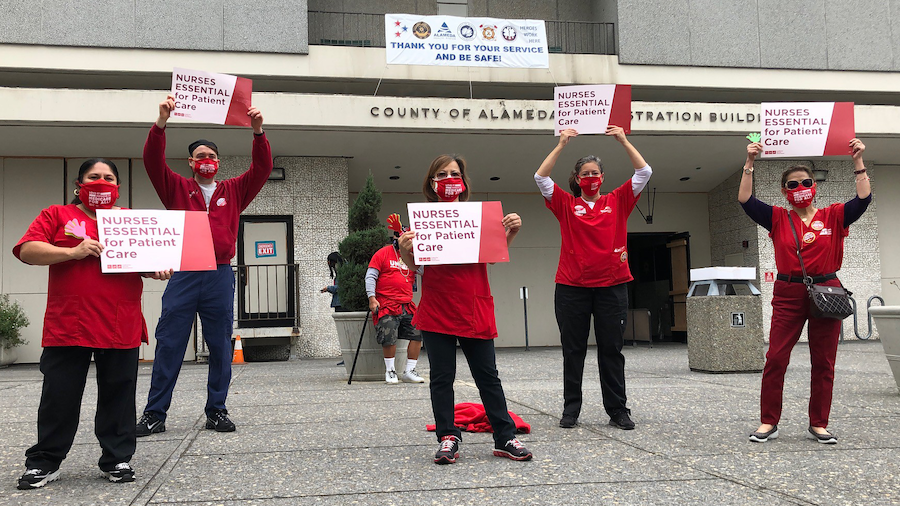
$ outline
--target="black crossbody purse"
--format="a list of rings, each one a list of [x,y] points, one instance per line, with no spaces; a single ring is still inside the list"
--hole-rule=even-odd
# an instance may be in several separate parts
[[[807,275],[800,250],[800,242],[789,212],[788,214],[788,222],[794,237],[797,248],[797,254],[803,276],[803,281],[806,286],[810,299],[810,316],[816,318],[829,318],[842,320],[854,313],[849,298],[853,294],[842,286],[836,287],[814,284],[812,278]]]

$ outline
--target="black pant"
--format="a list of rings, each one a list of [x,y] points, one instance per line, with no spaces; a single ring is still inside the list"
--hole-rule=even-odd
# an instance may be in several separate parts
[[[592,315],[598,348],[598,360],[603,402],[606,412],[611,416],[627,409],[624,371],[625,359],[622,351],[627,314],[627,286],[623,284],[607,287],[588,288],[557,284],[555,295],[555,311],[559,328],[564,362],[564,405],[563,414],[578,418],[582,407],[582,380]]]
[[[456,374],[456,343],[458,342],[466,358],[477,387],[489,421],[494,431],[493,436],[496,443],[502,445],[514,438],[515,425],[508,412],[506,401],[496,366],[495,352],[493,340],[467,338],[444,334],[422,331],[430,366],[430,384],[432,407],[436,425],[436,434],[439,441],[442,436],[453,435],[461,439],[461,431],[454,423],[455,401],[453,387]]]
[[[78,427],[81,403],[92,355],[96,366],[98,395],[95,423],[95,434],[102,448],[102,454],[99,460],[100,470],[111,471],[118,463],[130,461],[136,447],[135,424],[135,398],[139,349],[99,349],[80,347],[45,347],[40,362],[40,369],[44,376],[37,426],[38,442],[26,451],[26,467],[50,471],[58,469],[71,447]]]

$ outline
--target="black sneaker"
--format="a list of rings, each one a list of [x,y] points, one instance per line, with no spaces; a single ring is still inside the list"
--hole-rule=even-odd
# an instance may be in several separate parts
[[[563,415],[559,422],[559,427],[564,428],[574,428],[577,424],[577,418],[573,416],[569,415]]]
[[[205,427],[207,429],[214,429],[218,432],[232,432],[236,430],[235,424],[229,419],[227,409],[216,410],[212,415],[207,415],[207,419]]]
[[[454,464],[459,457],[459,439],[453,435],[449,435],[441,438],[441,444],[439,449],[434,456],[434,462],[437,464]]]
[[[59,479],[60,475],[59,469],[46,472],[41,469],[35,469],[29,469],[19,478],[17,488],[20,490],[28,490],[42,487],[48,483]]]
[[[505,457],[517,461],[524,461],[531,460],[533,456],[532,452],[529,450],[520,442],[515,437],[505,443],[502,447],[495,446],[493,453],[494,456]]]
[[[635,427],[635,423],[631,420],[630,416],[630,410],[627,409],[611,415],[609,425],[624,430],[633,430]]]
[[[136,424],[136,437],[143,437],[155,433],[161,433],[166,431],[165,425],[164,421],[160,420],[156,414],[148,412],[145,412]]]
[[[135,474],[133,468],[127,463],[123,462],[116,465],[114,469],[110,471],[102,471],[102,475],[111,482],[116,483],[120,483],[135,482]]]

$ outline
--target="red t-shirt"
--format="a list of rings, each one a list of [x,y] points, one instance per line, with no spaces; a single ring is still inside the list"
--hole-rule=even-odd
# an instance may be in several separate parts
[[[422,295],[418,310],[412,322],[415,327],[420,330],[478,339],[494,339],[498,335],[495,320],[493,300],[488,279],[486,264],[457,264],[453,265],[425,265],[422,277]]]
[[[545,199],[545,204],[559,221],[561,236],[561,250],[555,283],[581,287],[606,287],[628,282],[633,280],[628,264],[627,241],[627,220],[641,195],[635,196],[632,187],[632,182],[629,178],[626,183],[607,194],[600,196],[592,208],[580,197],[575,197],[555,184],[552,199]]]
[[[414,315],[417,308],[413,302],[413,295],[412,286],[415,275],[403,262],[393,245],[387,245],[377,251],[373,256],[368,266],[379,271],[379,276],[376,282],[375,297],[379,304],[378,319],[385,315],[400,315],[402,311],[402,306],[407,304],[407,313]]]
[[[48,300],[44,319],[42,347],[71,346],[110,349],[127,349],[136,348],[148,340],[147,328],[141,311],[142,279],[139,273],[101,274],[100,258],[88,256],[83,259],[66,261],[49,266]],[[42,211],[13,249],[14,255],[21,260],[20,251],[23,242],[38,241],[65,248],[74,247],[82,242],[81,231],[72,230],[82,225],[86,236],[98,240],[97,222],[89,217],[74,204],[60,206],[56,204]]]
[[[799,260],[796,253],[796,242],[789,226],[792,224],[800,241],[803,260],[808,275],[815,276],[833,273],[840,269],[842,263],[844,238],[849,234],[849,229],[844,227],[844,203],[836,203],[824,208],[819,208],[807,227],[795,212],[790,213],[784,208],[773,206],[772,219],[772,229],[769,235],[773,241],[777,273],[795,276],[802,276]]]

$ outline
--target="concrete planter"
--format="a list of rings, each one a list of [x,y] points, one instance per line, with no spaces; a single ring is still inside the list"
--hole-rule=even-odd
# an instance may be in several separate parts
[[[18,357],[17,350],[15,347],[9,348],[5,348],[0,345],[0,367],[5,367],[15,362]]]
[[[883,345],[886,357],[891,368],[896,384],[900,389],[900,306],[884,306],[880,307],[874,306],[869,309],[879,333],[879,337]]]
[[[384,381],[385,375],[385,369],[382,346],[377,343],[375,337],[375,329],[369,317],[365,330],[353,379],[361,381]],[[366,318],[366,312],[336,312],[331,315],[335,322],[347,375],[349,377],[362,330],[362,326]],[[407,358],[407,348],[409,341],[402,339],[398,341],[395,362],[395,368],[402,371],[405,367]]]

